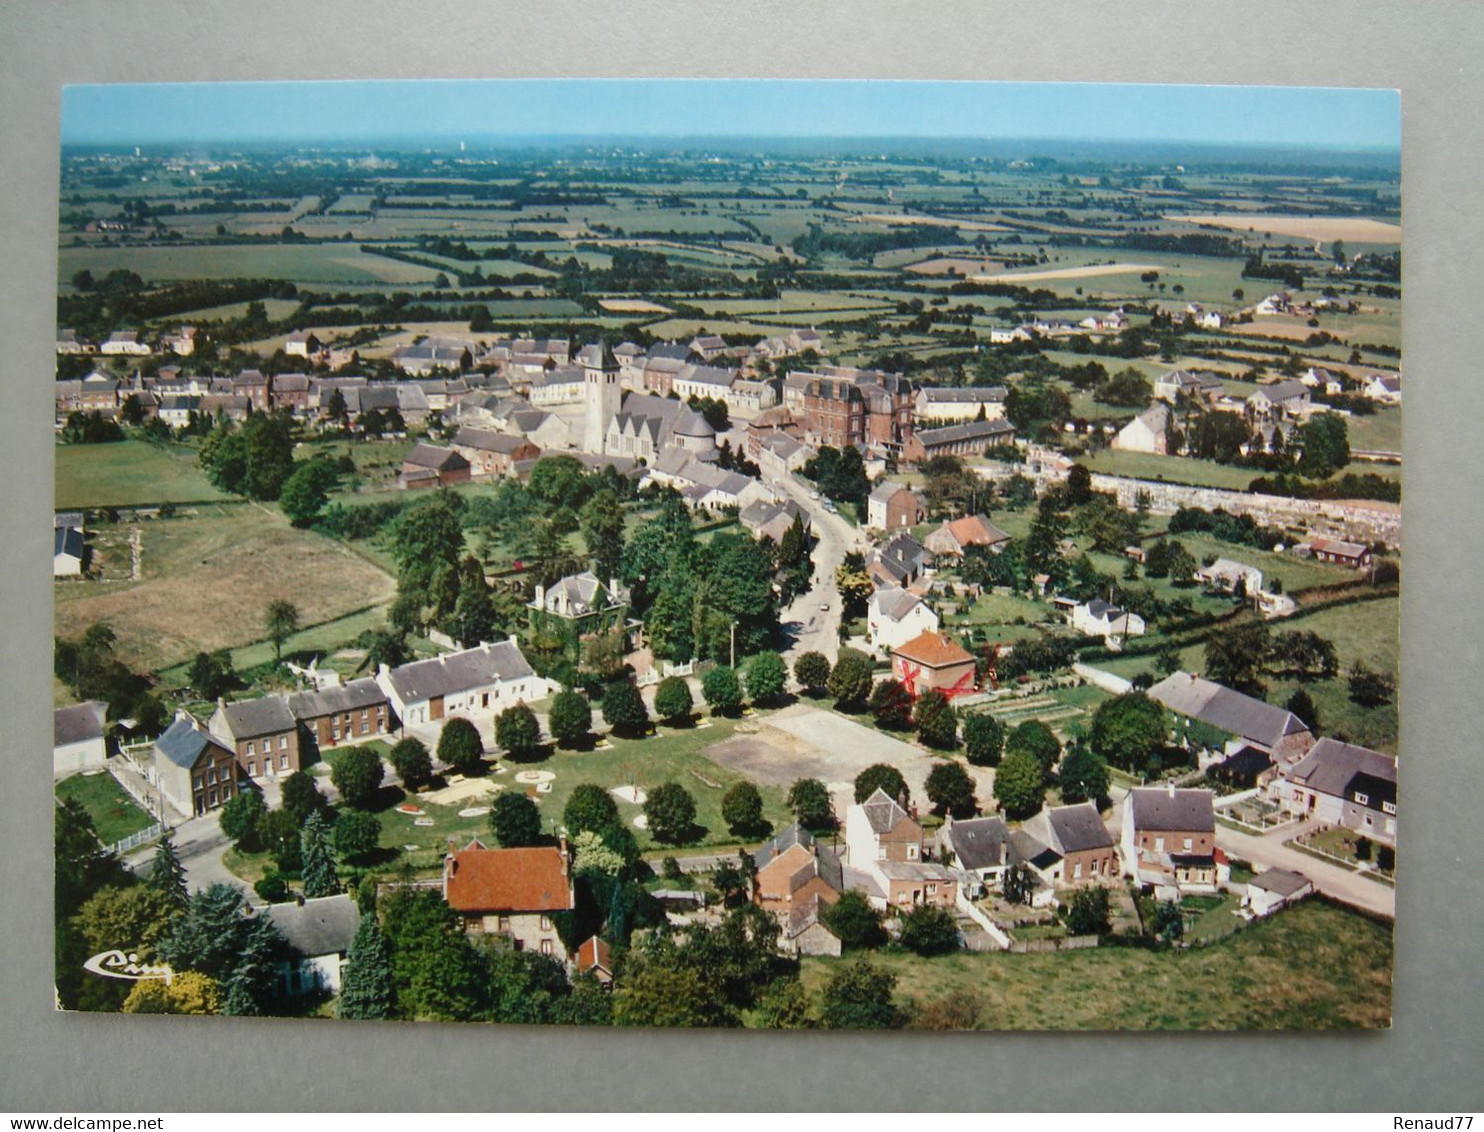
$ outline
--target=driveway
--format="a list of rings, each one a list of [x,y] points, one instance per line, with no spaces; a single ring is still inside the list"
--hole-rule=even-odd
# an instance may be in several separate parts
[[[1303,827],[1289,826],[1262,836],[1239,832],[1217,823],[1216,844],[1229,854],[1250,861],[1256,869],[1279,868],[1300,872],[1311,879],[1318,890],[1340,901],[1393,918],[1395,914],[1395,889],[1296,850],[1282,843],[1297,834]]]

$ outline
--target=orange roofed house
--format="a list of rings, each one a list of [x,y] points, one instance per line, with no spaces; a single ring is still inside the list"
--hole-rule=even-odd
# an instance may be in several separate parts
[[[936,689],[950,696],[967,694],[975,691],[976,675],[975,658],[946,633],[935,630],[926,630],[917,636],[892,650],[892,676],[918,695],[930,689]]]
[[[490,849],[475,839],[462,850],[449,851],[444,860],[443,898],[462,919],[467,931],[508,935],[519,949],[529,949],[555,957],[565,957],[565,948],[558,936],[552,914],[574,909],[574,895],[566,847]]]

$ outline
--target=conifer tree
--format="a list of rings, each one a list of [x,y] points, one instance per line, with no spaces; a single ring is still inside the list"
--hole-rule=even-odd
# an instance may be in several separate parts
[[[328,825],[322,814],[316,811],[310,815],[305,824],[301,837],[301,849],[303,862],[301,872],[305,896],[311,898],[333,895],[340,890],[340,884],[329,842]]]
[[[246,1016],[263,1014],[267,1001],[272,997],[277,977],[276,964],[285,942],[271,920],[262,915],[248,931],[242,951],[227,981],[221,1013],[228,1015]]]
[[[184,910],[189,900],[185,869],[178,856],[173,841],[173,834],[167,833],[158,845],[146,878],[146,883],[167,897],[175,909]]]
[[[384,1019],[392,1016],[394,1001],[390,952],[388,942],[374,914],[364,914],[348,954],[338,1006],[338,1017],[352,1019]]]

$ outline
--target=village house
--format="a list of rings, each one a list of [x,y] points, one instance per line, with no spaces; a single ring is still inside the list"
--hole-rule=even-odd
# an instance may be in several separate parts
[[[163,341],[163,347],[178,356],[189,356],[194,355],[199,337],[199,330],[193,326],[183,326],[173,334],[167,335]]]
[[[473,358],[472,344],[456,340],[428,339],[419,344],[400,347],[394,350],[391,356],[392,364],[411,376],[424,376],[440,371],[460,371],[471,367]]]
[[[750,503],[738,512],[738,522],[757,539],[769,538],[777,545],[781,545],[784,536],[797,520],[801,525],[807,541],[812,527],[809,513],[789,498],[781,501],[761,500]]]
[[[916,525],[925,519],[925,510],[921,502],[913,492],[904,486],[884,480],[872,490],[867,501],[867,514],[865,527],[878,530],[891,531]]]
[[[200,816],[223,805],[238,793],[239,765],[234,751],[216,740],[194,717],[182,710],[167,730],[154,740],[148,772],[149,780],[178,812],[190,816]]]
[[[529,950],[564,961],[566,952],[552,918],[554,913],[571,911],[576,905],[565,839],[560,846],[491,849],[474,839],[462,850],[449,851],[444,858],[442,889],[445,902],[460,916],[468,933],[508,935],[518,950]]]
[[[724,393],[723,399],[732,412],[759,412],[777,405],[777,392],[775,382],[755,379],[739,376],[732,383],[729,389]]]
[[[453,448],[443,448],[419,442],[404,458],[398,478],[398,487],[403,490],[445,486],[469,482],[471,478],[471,464]]]
[[[549,369],[531,378],[528,395],[531,405],[538,407],[548,407],[582,402],[586,394],[584,371],[578,366],[562,366]]]
[[[76,408],[88,412],[98,412],[107,415],[115,414],[121,403],[120,382],[105,373],[95,371],[81,381]]]
[[[537,583],[530,607],[539,615],[553,617],[578,626],[580,632],[621,625],[631,600],[631,590],[620,585],[616,578],[610,579],[606,585],[592,572],[586,571],[580,574],[563,577],[548,588]]]
[[[271,921],[287,943],[289,954],[278,960],[276,993],[285,997],[316,993],[338,995],[350,948],[360,924],[360,910],[351,895],[343,894],[271,904],[260,913]]]
[[[1213,402],[1225,395],[1225,386],[1216,374],[1206,371],[1189,371],[1176,369],[1157,377],[1153,385],[1153,393],[1156,398],[1171,403],[1181,397],[1193,401]]]
[[[1382,404],[1391,405],[1400,405],[1402,398],[1400,374],[1372,374],[1362,388],[1362,393],[1368,398]]]
[[[801,955],[838,957],[843,951],[842,941],[824,923],[821,917],[821,908],[829,903],[817,895],[789,907],[786,913],[780,914],[779,949],[786,952]]]
[[[1314,737],[1306,723],[1287,710],[1186,672],[1176,672],[1148,688],[1148,697],[1176,715],[1177,735],[1182,720],[1196,720],[1236,737],[1226,748],[1228,755],[1244,744],[1258,747],[1281,765],[1292,765],[1305,755],[1314,744]]]
[[[903,446],[912,434],[912,408],[915,385],[901,374],[828,365],[809,373],[794,373],[785,378],[784,403],[803,427],[803,440],[817,447],[830,446],[842,449],[852,444],[883,458],[903,455]]]
[[[988,448],[1014,444],[1015,430],[1008,420],[995,420],[977,420],[951,426],[914,432],[902,447],[902,458],[907,463],[920,464],[930,459],[943,455],[974,456],[983,455]]]
[[[974,656],[964,649],[947,633],[936,630],[925,630],[916,637],[892,649],[892,676],[904,684],[914,696],[930,689],[941,691],[948,697],[970,694],[976,690],[976,666]]]
[[[1282,416],[1292,416],[1303,412],[1311,406],[1311,391],[1299,379],[1286,379],[1260,388],[1247,398],[1245,405],[1248,415],[1258,421],[1272,421]]]
[[[286,355],[308,358],[311,354],[317,352],[320,347],[320,341],[312,331],[296,330],[289,334],[285,341],[283,349]]]
[[[909,909],[923,903],[948,908],[955,904],[957,879],[944,865],[925,861],[922,826],[900,805],[879,788],[863,803],[853,805],[847,810],[845,829],[848,859],[851,866],[870,875],[878,885],[888,910]]]
[[[308,412],[310,379],[305,373],[274,375],[270,389],[270,402],[274,410],[285,409],[299,416]]]
[[[1315,366],[1309,368],[1299,379],[1302,383],[1310,388],[1328,394],[1339,394],[1345,392],[1346,384],[1346,379],[1343,375],[1337,374],[1322,367]]]
[[[288,707],[294,717],[306,730],[318,749],[327,749],[340,743],[387,734],[393,725],[387,695],[375,679],[366,677],[342,684],[293,693],[288,696]]]
[[[97,353],[97,346],[78,338],[75,329],[63,329],[58,331],[56,343],[56,352],[59,354],[76,355]]]
[[[514,704],[545,698],[553,689],[552,683],[536,675],[512,636],[507,642],[490,643],[389,669],[383,664],[376,678],[398,718],[406,725],[421,725],[459,714],[487,720]]]
[[[699,335],[688,344],[688,352],[708,362],[727,351],[728,345],[723,337],[716,335]]]
[[[236,753],[239,763],[250,778],[285,778],[302,768],[298,722],[290,709],[286,698],[280,695],[269,695],[257,699],[230,703],[219,698],[216,709],[208,724],[212,736]]]
[[[1390,845],[1396,844],[1397,759],[1393,756],[1326,736],[1318,740],[1308,754],[1268,788],[1285,811],[1351,830]]]
[[[755,442],[750,431],[747,445],[762,474],[771,479],[780,479],[789,474],[801,470],[816,451],[783,431],[772,431],[758,437]]]
[[[876,587],[912,587],[930,566],[932,557],[924,545],[905,532],[900,532],[872,554],[867,563],[867,573]]]
[[[458,430],[451,443],[451,448],[469,463],[471,478],[490,479],[507,477],[513,474],[516,462],[538,459],[542,450],[525,438],[496,431],[464,427]]]
[[[683,400],[688,400],[692,397],[725,401],[737,374],[735,370],[715,367],[707,365],[687,364],[675,374],[671,383],[671,391]]]
[[[961,558],[969,546],[983,546],[995,552],[1010,543],[1011,536],[997,527],[982,515],[968,515],[954,520],[944,521],[940,526],[925,537],[923,544],[934,556],[945,556]]]
[[[972,386],[955,388],[924,386],[919,388],[914,399],[915,424],[973,421],[977,419],[996,420],[1004,418],[1004,403],[1009,392],[1005,386]]]
[[[1370,548],[1362,544],[1321,537],[1314,537],[1294,548],[1295,553],[1307,553],[1318,561],[1344,566],[1354,569],[1366,569],[1372,564],[1373,557]]]
[[[105,731],[107,703],[99,701],[88,701],[60,708],[54,710],[54,778],[58,779],[89,770],[101,769],[105,766],[107,757]]]
[[[1092,802],[1044,808],[1024,824],[1023,832],[1047,850],[1033,854],[1030,863],[1048,884],[1071,886],[1091,881],[1110,882],[1119,875],[1118,854],[1114,840]]]
[[[1130,790],[1124,806],[1121,845],[1124,873],[1141,884],[1153,885],[1160,899],[1172,899],[1184,893],[1213,893],[1226,878],[1220,874],[1225,870],[1215,845],[1214,792],[1204,789],[1180,789],[1171,780],[1164,785]]]
[[[1312,881],[1302,874],[1294,871],[1272,868],[1252,877],[1248,882],[1240,905],[1255,917],[1264,917],[1315,892]]]
[[[1263,574],[1260,569],[1225,558],[1220,558],[1197,571],[1195,577],[1199,582],[1221,592],[1253,596],[1262,590]]]
[[[946,864],[975,878],[979,882],[971,887],[971,894],[984,887],[997,888],[1002,882],[1004,872],[1014,863],[1010,847],[1010,834],[1004,819],[998,816],[956,820],[949,814],[936,835],[940,859]]]
[[[580,944],[573,960],[578,972],[590,974],[605,988],[611,987],[614,973],[614,963],[610,944],[595,934]]]
[[[1169,407],[1162,402],[1156,402],[1132,419],[1118,431],[1112,442],[1112,447],[1117,450],[1166,455],[1170,454],[1169,439],[1171,417]]]
[[[105,355],[148,356],[153,352],[147,343],[140,341],[138,332],[130,330],[120,330],[112,333],[100,346],[99,353]]]
[[[926,633],[936,632],[940,624],[938,615],[917,595],[897,586],[884,586],[874,592],[868,603],[867,616],[867,632],[871,646],[879,653],[890,651]]]
[[[1101,599],[1094,599],[1088,602],[1075,604],[1069,612],[1069,624],[1076,630],[1086,636],[1099,636],[1111,642],[1130,636],[1142,636],[1146,630],[1145,620],[1138,615]]]
[[[795,909],[816,901],[832,904],[844,889],[842,863],[837,855],[800,824],[794,823],[781,831],[752,854],[757,870],[753,883],[752,898],[760,907],[784,919]]]

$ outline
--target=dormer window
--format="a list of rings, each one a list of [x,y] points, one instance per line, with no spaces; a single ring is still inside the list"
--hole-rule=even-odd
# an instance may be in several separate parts
[[[1369,801],[1368,795],[1358,792],[1354,796],[1354,800],[1361,805],[1367,805]]]

